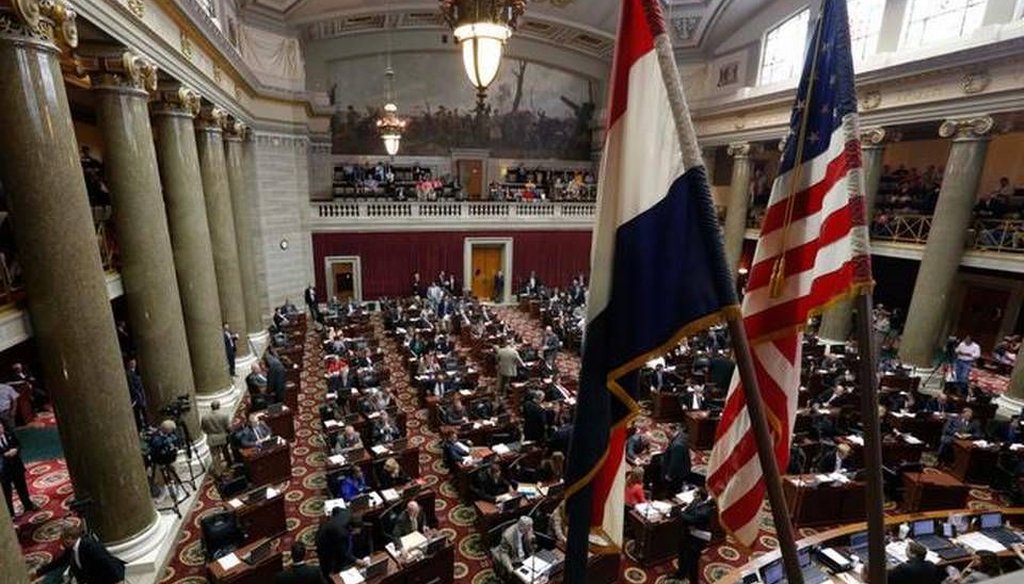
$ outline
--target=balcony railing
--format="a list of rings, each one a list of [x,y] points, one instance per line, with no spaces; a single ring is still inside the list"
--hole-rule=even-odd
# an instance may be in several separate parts
[[[932,225],[932,216],[922,215],[886,215],[877,218],[870,225],[871,238],[902,243],[925,244]]]
[[[591,227],[596,213],[596,204],[592,202],[454,202],[378,202],[365,201],[361,202],[313,202],[311,221],[316,227],[362,228],[376,224],[384,225],[401,224],[415,225],[468,224],[491,224],[514,228],[518,225]]]

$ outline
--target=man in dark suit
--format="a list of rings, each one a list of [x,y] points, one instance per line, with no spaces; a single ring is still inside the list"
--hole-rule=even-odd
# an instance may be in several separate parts
[[[308,309],[309,309],[311,317],[314,321],[319,322],[320,319],[316,289],[311,283],[304,291],[304,299]]]
[[[242,448],[251,448],[259,445],[269,439],[273,436],[273,432],[262,420],[258,414],[250,414],[247,425],[240,429],[238,433],[238,442]]]
[[[351,518],[348,510],[337,507],[332,510],[332,516],[320,526],[316,535],[316,549],[322,575],[327,579],[352,565],[355,561],[352,551],[352,536],[349,523]]]
[[[301,542],[295,541],[291,547],[291,559],[292,563],[290,567],[285,569],[275,577],[274,584],[324,584],[328,581],[321,572],[320,570],[305,563],[306,548]]]
[[[133,358],[129,358],[126,365],[126,376],[129,390],[131,405],[138,431],[140,432],[148,426],[147,415],[147,405],[145,393],[142,380],[137,368],[137,361]]]
[[[691,584],[699,583],[699,560],[701,555],[711,538],[710,527],[710,521],[714,511],[714,503],[704,488],[698,488],[693,501],[683,509],[680,515],[681,523],[684,532],[681,538],[678,553],[678,568],[675,576],[680,579],[687,578]]]
[[[950,418],[945,425],[937,454],[940,461],[947,462],[952,456],[952,446],[954,441],[958,439],[977,439],[983,436],[982,428],[979,422],[973,419],[973,410],[970,408],[964,408],[959,416]]]
[[[238,335],[232,332],[228,323],[223,323],[223,338],[225,349],[226,357],[228,364],[229,373],[231,377],[235,377],[235,363],[237,352]]]
[[[273,350],[268,350],[266,356],[266,361],[268,369],[267,381],[268,389],[273,395],[275,400],[279,403],[285,402],[285,383],[286,371],[282,362]]]
[[[544,409],[540,404],[539,396],[534,392],[527,393],[527,400],[523,407],[523,432],[525,440],[537,442],[543,444],[547,437],[546,415]]]
[[[475,499],[494,502],[498,496],[508,493],[510,489],[510,483],[503,477],[500,465],[496,463],[490,463],[486,470],[476,473],[471,489]]]
[[[495,274],[493,280],[493,289],[492,298],[495,303],[502,303],[504,300],[504,293],[505,279],[502,270],[498,270]]]
[[[944,581],[946,577],[946,572],[933,563],[926,560],[927,550],[924,546],[912,540],[907,543],[907,560],[888,571],[887,584],[938,584]]]
[[[851,452],[851,448],[848,444],[842,443],[835,447],[828,447],[824,448],[822,453],[819,457],[817,463],[817,470],[822,473],[829,473],[845,471],[848,472],[856,470],[852,463]]]
[[[37,510],[30,496],[25,477],[25,467],[20,454],[20,444],[12,429],[8,428],[0,421],[0,480],[6,504],[11,517],[15,516],[13,504],[13,490],[16,490],[26,512],[31,512]]]
[[[671,493],[681,492],[683,483],[691,475],[691,462],[687,435],[684,427],[679,425],[677,431],[665,452],[663,460],[662,479]]]
[[[399,514],[394,523],[391,535],[395,546],[400,548],[401,544],[401,538],[414,532],[419,532],[425,535],[429,535],[430,528],[425,515],[416,501],[409,501],[405,509]]]
[[[90,537],[85,537],[81,524],[68,522],[64,525],[61,539],[65,550],[62,555],[38,571],[37,576],[41,576],[58,569],[69,568],[76,581],[83,584],[120,584],[124,582],[125,574],[124,562],[111,554],[101,543]]]

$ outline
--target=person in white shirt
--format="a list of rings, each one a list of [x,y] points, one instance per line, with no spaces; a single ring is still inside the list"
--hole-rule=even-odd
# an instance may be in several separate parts
[[[980,357],[981,353],[980,346],[968,334],[957,346],[955,350],[954,371],[955,380],[960,383],[967,384],[969,380],[970,373],[976,360]]]

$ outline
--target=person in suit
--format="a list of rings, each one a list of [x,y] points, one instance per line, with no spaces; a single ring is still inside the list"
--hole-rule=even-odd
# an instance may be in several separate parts
[[[27,387],[31,388],[33,399],[33,406],[37,411],[43,409],[49,400],[49,397],[45,389],[40,382],[26,366],[19,362],[14,362],[12,366],[13,381],[24,383]]]
[[[394,523],[391,534],[393,542],[397,548],[401,549],[401,538],[414,532],[418,532],[429,536],[431,529],[427,522],[427,518],[421,509],[419,504],[414,500],[408,502],[405,509],[398,515]]]
[[[508,339],[503,346],[496,351],[498,382],[498,394],[503,397],[507,396],[511,381],[518,377],[519,372],[518,368],[526,365],[513,345],[511,339]]]
[[[683,531],[678,552],[678,568],[675,577],[680,579],[687,578],[691,584],[699,583],[699,562],[701,554],[711,539],[710,522],[714,512],[714,503],[704,488],[698,488],[692,502],[684,508],[680,515],[681,524]]]
[[[802,474],[806,466],[807,461],[806,456],[801,448],[794,442],[791,444],[789,462],[786,470],[786,474]]]
[[[331,517],[319,527],[316,536],[316,550],[319,561],[321,574],[327,579],[352,565],[355,561],[352,551],[352,535],[350,527],[351,516],[346,509],[337,507],[332,510]]]
[[[341,498],[348,502],[368,490],[364,475],[359,465],[353,465],[351,472],[346,475],[342,480],[340,490]]]
[[[325,584],[329,582],[318,568],[305,563],[306,547],[301,541],[295,541],[291,547],[291,560],[292,564],[281,572],[275,577],[274,584]]]
[[[450,387],[446,380],[445,372],[437,371],[434,377],[434,382],[430,389],[430,394],[435,396],[441,399],[450,389]]]
[[[91,537],[85,536],[83,527],[78,523],[67,522],[62,526],[61,541],[65,551],[49,564],[38,570],[36,576],[42,576],[56,570],[69,568],[76,581],[83,584],[122,584],[125,580],[125,563],[110,553],[103,544]]]
[[[851,447],[845,443],[841,443],[833,448],[825,448],[818,460],[817,469],[820,473],[848,472],[856,470],[850,456],[851,452]]]
[[[456,432],[450,428],[446,428],[442,433],[442,440],[441,445],[442,455],[442,459],[448,469],[453,469],[457,467],[465,457],[470,454],[469,448],[459,442]]]
[[[625,450],[626,458],[628,463],[634,465],[638,465],[642,463],[641,458],[647,453],[649,446],[649,442],[640,429],[636,426],[632,426],[627,430],[628,436],[626,441]]]
[[[540,283],[534,271],[531,271],[529,276],[527,279],[524,287],[526,295],[533,295],[539,292]]]
[[[379,489],[385,489],[399,487],[408,483],[411,479],[404,471],[395,458],[388,458],[382,465],[378,483]]]
[[[314,321],[319,322],[320,320],[318,301],[315,287],[311,284],[304,290],[304,299],[311,316]]]
[[[983,436],[982,428],[979,422],[973,419],[973,410],[969,407],[963,409],[960,415],[949,419],[944,426],[937,455],[940,461],[948,461],[952,456],[952,446],[954,441],[958,439],[977,439]]]
[[[255,447],[268,440],[273,436],[272,430],[263,422],[261,416],[257,414],[249,414],[247,425],[240,429],[238,439],[241,447],[246,448],[250,448]]]
[[[554,368],[558,351],[561,346],[561,342],[551,326],[546,326],[542,338],[542,352],[543,358],[548,367]]]
[[[147,405],[143,382],[137,368],[137,361],[133,358],[128,358],[126,365],[126,377],[128,386],[131,405],[138,432],[142,432],[148,426]]]
[[[456,395],[449,406],[440,410],[442,422],[449,425],[460,425],[464,423],[468,420],[469,414],[467,409],[458,395]]]
[[[487,469],[481,472],[477,472],[474,477],[471,489],[475,499],[480,500],[495,502],[498,496],[503,495],[509,492],[511,488],[510,484],[503,475],[500,465],[492,462],[488,465]]]
[[[0,480],[6,504],[11,517],[15,517],[13,502],[13,492],[16,490],[26,512],[32,512],[37,510],[36,505],[32,502],[25,476],[26,470],[20,452],[20,444],[12,428],[8,428],[4,423],[0,421]]]
[[[946,573],[935,564],[925,559],[928,550],[918,542],[910,540],[907,545],[906,552],[908,560],[889,570],[887,577],[887,584],[940,584],[946,579]]]
[[[336,454],[346,450],[363,446],[361,436],[352,425],[346,425],[342,433],[337,434],[334,450]]]
[[[533,555],[536,547],[536,541],[533,526],[533,520],[528,516],[522,516],[516,523],[506,528],[502,534],[498,545],[492,553],[496,565],[500,565],[507,574],[511,574],[525,559]]]
[[[268,350],[266,354],[266,361],[268,370],[267,381],[267,387],[270,392],[278,403],[284,403],[286,395],[286,372],[285,367],[276,352],[272,350]]]
[[[571,421],[567,421],[559,425],[552,435],[549,441],[549,448],[554,451],[561,452],[567,455],[574,430],[574,425]]]
[[[688,441],[688,436],[684,427],[680,423],[677,430],[664,454],[662,465],[662,480],[672,494],[682,491],[682,485],[691,473],[691,462]]]
[[[421,280],[419,272],[413,272],[413,281],[411,287],[411,296],[415,298],[423,298],[425,290],[424,286]]]
[[[262,388],[266,388],[268,383],[268,378],[262,365],[258,361],[253,363],[251,371],[246,377],[246,385],[250,394],[255,394]]]
[[[387,444],[399,439],[401,436],[401,431],[393,421],[388,413],[385,411],[381,413],[374,427],[373,434],[375,445]]]
[[[221,411],[221,405],[219,401],[215,400],[210,403],[210,412],[201,417],[201,429],[207,435],[208,443],[214,455],[215,464],[231,464],[233,459],[228,444],[228,436],[231,430],[231,419],[225,412]]]
[[[231,331],[229,323],[223,323],[223,338],[229,373],[231,377],[235,377],[236,373],[235,368],[235,362],[237,353],[238,335]]]
[[[492,298],[495,303],[502,303],[504,299],[504,294],[505,278],[502,270],[498,270],[495,274],[493,280],[493,289]]]
[[[532,441],[543,444],[547,438],[547,433],[546,414],[544,409],[540,404],[540,397],[537,392],[529,392],[523,407],[523,434],[525,440]]]

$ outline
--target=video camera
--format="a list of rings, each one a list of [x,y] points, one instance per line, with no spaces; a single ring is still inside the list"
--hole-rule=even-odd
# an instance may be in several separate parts
[[[160,408],[159,412],[161,415],[177,419],[181,418],[186,413],[190,411],[191,407],[191,401],[188,395],[182,395],[177,397],[174,401]]]

